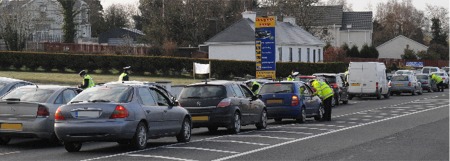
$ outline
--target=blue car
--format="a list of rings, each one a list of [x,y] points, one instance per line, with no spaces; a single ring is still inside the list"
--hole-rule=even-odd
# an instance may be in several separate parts
[[[317,96],[312,95],[313,91],[310,86],[300,81],[282,81],[280,82],[272,82],[266,83],[262,86],[260,91],[261,99],[266,105],[268,118],[273,118],[276,122],[280,122],[283,118],[296,119],[297,122],[301,123],[305,122],[305,118],[314,117],[315,120],[320,120],[323,118],[324,108],[321,99]]]

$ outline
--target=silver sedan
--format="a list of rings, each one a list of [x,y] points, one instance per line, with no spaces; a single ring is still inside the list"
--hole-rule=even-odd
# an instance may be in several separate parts
[[[176,105],[164,92],[152,85],[140,84],[110,84],[101,86],[90,88],[82,92],[70,102],[57,110],[55,116],[55,131],[59,139],[63,141],[65,148],[68,152],[76,152],[80,150],[83,142],[94,141],[108,141],[129,145],[134,149],[145,149],[148,138],[156,138],[168,136],[176,136],[178,142],[186,142],[190,141],[191,133],[191,117],[186,109]]]

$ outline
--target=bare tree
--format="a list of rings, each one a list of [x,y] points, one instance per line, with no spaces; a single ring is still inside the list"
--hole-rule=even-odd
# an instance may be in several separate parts
[[[8,50],[19,51],[23,50],[26,46],[26,39],[33,27],[32,22],[33,14],[21,8],[21,3],[14,1],[8,2],[2,2],[0,6],[0,36],[4,39],[6,46]]]
[[[132,15],[131,15],[130,11],[129,11],[131,7],[129,7],[126,5],[114,4],[105,9],[104,13],[105,25],[107,30],[114,28],[118,28],[129,27],[131,26],[131,24],[130,20]]]
[[[348,12],[348,11],[352,11],[353,10],[352,8],[352,4],[350,4],[346,1],[348,0],[329,0],[324,4],[329,5],[342,5],[343,7],[343,11]]]
[[[447,33],[448,36],[449,30],[449,12],[446,8],[438,6],[431,5],[427,5],[426,12],[426,17],[428,18],[429,22],[426,23],[430,25],[429,27],[428,25],[425,29],[431,33],[431,19],[436,18],[440,20],[440,26],[442,29],[442,31]]]

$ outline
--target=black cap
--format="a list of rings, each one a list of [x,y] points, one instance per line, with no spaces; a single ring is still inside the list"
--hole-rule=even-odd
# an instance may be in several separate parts
[[[81,75],[85,75],[86,73],[86,71],[85,70],[81,70],[79,73],[80,77]]]

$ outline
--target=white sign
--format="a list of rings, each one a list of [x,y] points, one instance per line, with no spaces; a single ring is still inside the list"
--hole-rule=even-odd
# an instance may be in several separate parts
[[[209,74],[210,72],[210,64],[206,64],[194,63],[194,68],[195,74]]]

